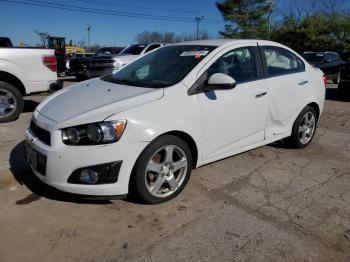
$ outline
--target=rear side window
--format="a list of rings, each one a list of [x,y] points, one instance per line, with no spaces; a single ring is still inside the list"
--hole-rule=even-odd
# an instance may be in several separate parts
[[[305,71],[305,66],[302,60],[298,58],[295,54],[283,48],[268,46],[263,47],[263,48],[267,66],[268,72],[268,76],[270,77],[300,72]]]
[[[335,54],[329,53],[331,54],[327,54],[325,58],[325,60],[329,60],[331,62],[336,62],[340,60],[339,57]]]
[[[245,48],[240,48],[232,50],[225,54],[212,64],[208,71],[208,78],[215,73],[222,73],[230,76],[234,78],[237,83],[252,81],[257,79],[258,77],[257,63],[256,61],[255,54],[252,49],[253,48],[247,47],[243,47]]]
[[[145,52],[146,53],[151,51],[155,49],[160,47],[160,44],[157,44],[149,46]]]

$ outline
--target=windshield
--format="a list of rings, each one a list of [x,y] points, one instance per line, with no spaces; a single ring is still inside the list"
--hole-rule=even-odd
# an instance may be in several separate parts
[[[132,45],[128,47],[121,52],[119,53],[122,54],[126,54],[139,55],[146,46],[147,45]]]
[[[109,56],[113,53],[111,49],[100,49],[92,56],[96,57],[107,56]]]
[[[324,56],[324,54],[322,53],[305,53],[307,54],[303,54],[303,57],[309,62],[317,62],[315,63],[321,62]]]
[[[132,63],[116,72],[109,81],[111,82],[125,85],[155,88],[167,87],[175,84],[182,80],[189,72],[213,50],[217,47],[213,46],[186,45],[176,45],[172,46],[168,46],[160,48],[144,56]]]

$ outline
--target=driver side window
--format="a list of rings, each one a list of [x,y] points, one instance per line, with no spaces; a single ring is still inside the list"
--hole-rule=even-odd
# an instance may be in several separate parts
[[[255,55],[251,47],[243,47],[245,48],[240,48],[232,50],[225,54],[212,64],[207,71],[208,75],[208,79],[212,75],[216,73],[222,73],[231,76],[238,83],[246,82],[256,80],[258,79],[258,73]]]

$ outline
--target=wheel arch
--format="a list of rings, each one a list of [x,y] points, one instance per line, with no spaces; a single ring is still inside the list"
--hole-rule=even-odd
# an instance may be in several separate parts
[[[193,170],[197,165],[198,159],[198,148],[196,143],[194,139],[187,133],[182,131],[175,130],[173,131],[169,131],[160,135],[155,138],[156,139],[159,137],[167,135],[173,135],[180,138],[180,139],[184,140],[189,147],[191,151],[192,157],[192,166]]]
[[[0,81],[5,82],[12,85],[18,89],[23,96],[26,95],[26,90],[22,82],[14,75],[10,73],[4,71],[0,71]]]
[[[312,102],[307,105],[308,106],[312,107],[316,112],[317,114],[317,120],[319,119],[320,115],[320,109],[319,105],[315,102]]]

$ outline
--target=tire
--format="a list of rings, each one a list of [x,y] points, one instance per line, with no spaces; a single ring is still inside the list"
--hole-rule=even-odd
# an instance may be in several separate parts
[[[316,130],[318,120],[318,116],[314,108],[310,106],[306,106],[303,110],[299,115],[293,124],[292,133],[288,140],[289,143],[291,147],[295,148],[300,149],[304,148],[310,144],[314,137]],[[306,134],[304,140],[304,133]]]
[[[340,97],[344,97],[350,93],[350,92],[345,92],[347,91],[346,89],[346,85],[350,86],[350,82],[345,82],[343,81],[339,83],[338,86],[338,94]],[[349,87],[348,89],[350,89]]]
[[[338,84],[340,81],[340,72],[338,72],[337,78],[332,80],[332,81],[334,84]]]
[[[188,182],[192,169],[192,154],[187,144],[181,139],[172,135],[166,135],[158,138],[151,142],[143,151],[140,155],[134,167],[130,185],[130,191],[144,202],[151,204],[157,204],[162,203],[174,198],[181,192]]]
[[[76,79],[79,81],[83,81],[89,79],[87,77],[81,74],[75,74]]]
[[[23,98],[21,94],[17,88],[12,85],[5,82],[0,81],[0,123],[3,123],[13,121],[17,119],[20,114],[23,110],[24,104]]]

